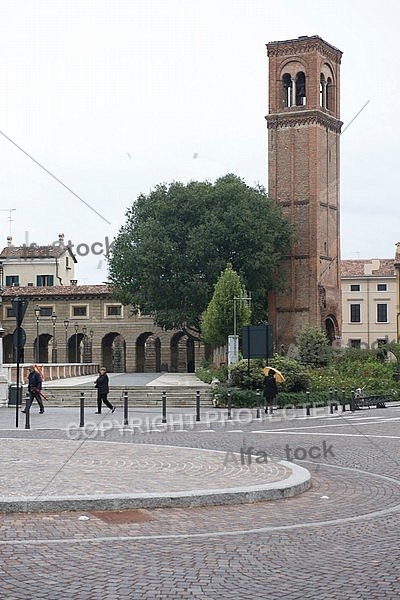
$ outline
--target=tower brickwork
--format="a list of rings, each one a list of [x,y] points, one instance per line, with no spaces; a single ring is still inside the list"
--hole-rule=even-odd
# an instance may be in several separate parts
[[[294,240],[288,255],[283,258],[279,271],[283,290],[270,295],[268,319],[273,328],[276,347],[292,343],[305,324],[318,326],[327,331],[330,340],[340,335],[341,322],[340,267],[339,143],[342,123],[340,119],[340,65],[342,53],[318,36],[303,36],[292,40],[267,43],[269,62],[269,113],[267,117],[268,135],[268,189],[270,198],[280,205],[294,227]]]

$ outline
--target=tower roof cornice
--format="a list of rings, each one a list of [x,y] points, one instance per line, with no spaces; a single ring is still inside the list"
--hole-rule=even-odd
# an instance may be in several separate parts
[[[326,56],[334,62],[339,63],[341,62],[342,52],[338,49],[324,40],[320,36],[314,35],[316,36],[300,36],[299,38],[282,41],[276,41],[266,44],[268,55],[269,57],[273,56],[277,57],[282,56],[296,55],[313,52],[318,52]]]

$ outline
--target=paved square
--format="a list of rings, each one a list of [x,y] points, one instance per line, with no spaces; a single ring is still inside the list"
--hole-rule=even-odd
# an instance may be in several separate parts
[[[288,449],[300,459],[294,462],[312,472],[311,489],[293,498],[237,505],[146,509],[107,513],[99,511],[0,514],[0,596],[12,600],[73,598],[78,599],[246,599],[399,599],[400,587],[398,552],[400,533],[400,492],[399,443],[400,407],[389,405],[388,409],[374,409],[342,414],[321,414],[306,418],[301,413],[262,419],[221,421],[195,423],[188,418],[186,427],[167,424],[152,431],[126,426],[108,416],[109,424],[96,439],[82,445],[81,450],[93,462],[96,443],[102,450],[98,457],[107,479],[107,444],[119,448],[122,472],[130,444],[149,445],[156,447],[193,448],[239,453],[241,448],[253,448],[277,459],[286,460]],[[44,415],[32,415],[32,429],[28,431],[11,427],[9,409],[0,409],[0,438],[3,444],[17,441],[25,447],[25,455],[34,444],[44,444],[43,460],[36,461],[37,478],[57,442],[68,440],[68,425],[79,420],[78,410],[49,407]],[[10,478],[9,491],[17,484]],[[84,464],[76,463],[76,469],[86,468]],[[23,461],[24,453],[18,449],[18,455]]]

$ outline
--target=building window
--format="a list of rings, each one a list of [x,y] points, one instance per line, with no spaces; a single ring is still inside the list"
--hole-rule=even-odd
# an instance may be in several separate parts
[[[388,317],[387,304],[377,304],[377,322],[380,323],[387,323],[388,321]]]
[[[72,315],[75,317],[86,317],[87,315],[87,306],[73,306],[72,309]]]
[[[387,291],[387,284],[377,284],[377,291]]]
[[[120,305],[110,305],[106,306],[106,315],[109,317],[118,316],[122,316],[122,306]]]
[[[351,284],[350,287],[350,291],[354,292],[359,291],[360,291],[360,284]]]
[[[289,107],[292,106],[292,80],[290,74],[286,73],[285,75],[284,73],[282,80],[283,84],[284,104],[285,107]]]
[[[6,316],[7,318],[11,318],[15,317],[14,309],[11,307],[7,307],[6,310]]]
[[[17,275],[6,275],[6,286],[19,286],[19,276]]]
[[[40,315],[40,317],[51,317],[52,314],[54,310],[55,309],[51,306],[41,306]]]
[[[306,104],[306,84],[305,75],[303,72],[299,72],[296,77],[296,95],[295,102],[296,106],[302,106]]]
[[[351,304],[350,307],[350,322],[353,323],[360,323],[361,321],[361,309],[360,304]]]
[[[53,286],[54,284],[54,279],[53,275],[37,275],[37,281],[36,285],[39,286]]]
[[[361,347],[361,340],[359,339],[349,339],[350,347],[354,349],[358,349],[358,351]]]

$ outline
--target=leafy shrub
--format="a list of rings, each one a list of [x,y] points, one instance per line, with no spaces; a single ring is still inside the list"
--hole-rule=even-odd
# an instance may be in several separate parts
[[[228,371],[226,365],[221,365],[218,369],[214,369],[210,367],[203,367],[199,368],[196,372],[196,376],[202,381],[209,384],[215,379],[223,383],[227,381],[227,375]]]
[[[301,363],[319,366],[327,365],[331,349],[326,334],[318,327],[307,325],[306,324],[301,331],[297,339],[297,344]]]
[[[263,406],[264,401],[262,395],[261,390],[256,391],[256,390],[241,389],[233,387],[220,387],[213,390],[212,395],[214,405],[219,408],[226,408],[228,404],[228,394],[231,394],[231,404],[233,408],[253,408],[259,406]]]
[[[284,383],[278,385],[278,390],[290,392],[305,391],[309,385],[309,376],[306,367],[294,359],[287,359],[276,354],[268,365],[281,371],[285,379]],[[249,361],[250,363],[250,383],[249,380],[249,365],[247,360],[240,361],[231,367],[231,377],[233,385],[240,388],[262,389],[264,376],[263,369],[266,365],[265,359],[253,359]]]
[[[239,388],[256,389],[262,389],[264,375],[262,370],[265,365],[265,361],[261,359],[251,359],[250,361],[246,360],[242,360],[232,366],[231,367],[231,379],[232,385]]]

